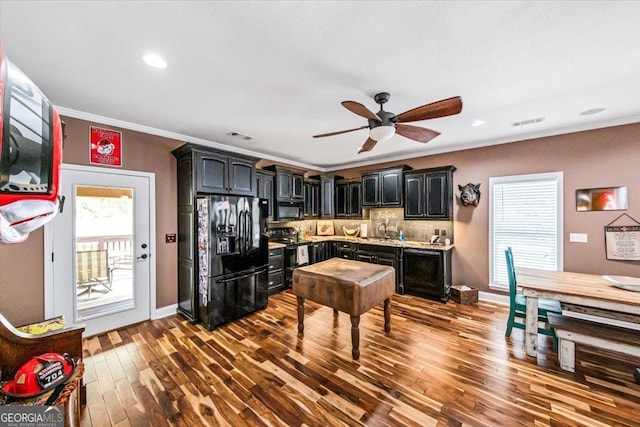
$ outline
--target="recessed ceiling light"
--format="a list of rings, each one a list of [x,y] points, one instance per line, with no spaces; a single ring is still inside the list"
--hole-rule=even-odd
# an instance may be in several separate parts
[[[471,124],[471,126],[475,127],[484,125],[486,122],[482,120],[478,119]]]
[[[145,63],[152,67],[156,68],[163,69],[167,67],[167,63],[161,57],[156,54],[148,54],[142,57]]]
[[[578,114],[585,116],[588,115],[590,115],[597,114],[605,110],[605,108],[594,108],[582,112]]]

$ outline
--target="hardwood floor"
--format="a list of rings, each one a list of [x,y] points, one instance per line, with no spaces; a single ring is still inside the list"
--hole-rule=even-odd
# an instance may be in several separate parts
[[[269,308],[210,332],[177,316],[146,322],[85,340],[85,378],[88,403],[81,416],[82,426],[316,426],[353,425],[382,426],[486,426],[539,425],[630,426],[640,424],[640,387],[633,382],[633,371],[640,361],[577,346],[576,373],[561,371],[549,337],[540,336],[541,355],[537,361],[525,355],[523,330],[514,330],[511,341],[504,339],[508,308],[483,301],[473,305],[443,304],[409,296],[394,295],[391,306],[391,333],[384,334],[382,304],[360,318],[360,359],[355,363],[351,357],[350,318],[342,312],[335,321],[332,310],[306,300],[304,338],[297,335],[296,299],[292,294],[282,293],[270,297]]]

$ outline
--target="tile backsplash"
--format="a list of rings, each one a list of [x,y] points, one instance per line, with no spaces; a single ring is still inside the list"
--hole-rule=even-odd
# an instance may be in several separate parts
[[[384,238],[385,232],[392,239],[398,239],[399,232],[403,231],[406,240],[419,241],[430,241],[432,235],[439,235],[443,241],[447,237],[454,244],[453,221],[436,221],[404,220],[404,208],[378,208],[366,210],[368,218],[334,219],[335,235],[344,235],[343,226],[349,229],[353,229],[363,224],[367,224],[369,238]],[[303,221],[278,222],[277,226],[295,227],[310,235],[317,235],[316,220],[301,220]]]

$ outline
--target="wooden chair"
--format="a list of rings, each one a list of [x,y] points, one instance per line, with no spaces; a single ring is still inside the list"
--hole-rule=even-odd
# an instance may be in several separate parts
[[[510,337],[513,327],[526,330],[526,296],[517,293],[517,283],[512,250],[509,246],[505,251],[510,295],[510,311],[506,330],[505,337]],[[562,310],[559,302],[550,300],[538,299],[538,321],[544,323],[544,327],[538,327],[538,333],[553,337],[553,347],[556,352],[557,350],[558,341],[554,329],[548,325],[548,319],[547,312],[562,314]]]
[[[76,268],[77,286],[80,291],[77,296],[88,294],[87,298],[91,298],[91,292],[94,291],[104,293],[111,291],[111,282],[112,276],[109,261],[108,250],[93,250],[91,251],[80,251],[76,252]]]
[[[12,380],[20,367],[34,356],[46,353],[53,352],[62,354],[67,353],[76,360],[82,361],[82,335],[85,330],[84,326],[67,327],[38,335],[32,335],[24,333],[14,328],[4,316],[0,313],[0,380],[5,381]],[[80,382],[80,402],[83,407],[86,403],[86,388],[83,382]]]

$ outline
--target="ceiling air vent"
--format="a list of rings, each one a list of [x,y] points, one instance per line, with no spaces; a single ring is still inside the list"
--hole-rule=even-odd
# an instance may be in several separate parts
[[[516,127],[533,124],[535,123],[539,123],[545,120],[545,117],[540,117],[536,118],[530,119],[514,122],[512,122],[511,125],[512,127]]]
[[[252,137],[235,131],[231,131],[226,134],[235,138],[239,138],[247,141],[250,140],[255,139]]]

